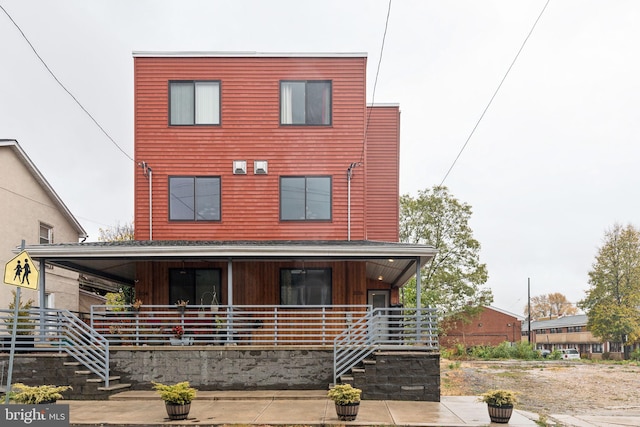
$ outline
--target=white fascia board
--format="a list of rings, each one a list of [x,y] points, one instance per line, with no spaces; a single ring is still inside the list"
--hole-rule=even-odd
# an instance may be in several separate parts
[[[287,58],[352,58],[367,57],[367,53],[361,52],[270,52],[238,51],[220,52],[212,51],[132,51],[133,57],[182,57],[186,58],[203,57],[236,57],[240,58],[244,57]]]

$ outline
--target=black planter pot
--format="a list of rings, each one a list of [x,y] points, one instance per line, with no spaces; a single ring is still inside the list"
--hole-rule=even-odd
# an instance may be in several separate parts
[[[491,422],[504,424],[508,423],[512,414],[513,410],[513,405],[509,405],[497,406],[488,404],[488,411]]]
[[[166,409],[170,420],[183,420],[187,419],[187,417],[190,411],[190,403],[184,404],[176,404],[168,402],[165,402]]]
[[[342,421],[352,421],[356,419],[358,413],[359,407],[359,402],[355,403],[345,404],[335,404],[336,411],[338,418]]]

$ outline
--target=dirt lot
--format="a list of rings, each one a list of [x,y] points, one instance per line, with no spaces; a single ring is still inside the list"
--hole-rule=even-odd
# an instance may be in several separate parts
[[[596,363],[588,361],[479,361],[455,361],[443,359],[441,363],[441,394],[450,396],[463,395],[478,395],[490,388],[508,388],[519,392],[520,403],[517,408],[544,415],[555,414],[608,414],[611,410],[636,412],[640,410],[640,366],[610,362],[604,363]]]

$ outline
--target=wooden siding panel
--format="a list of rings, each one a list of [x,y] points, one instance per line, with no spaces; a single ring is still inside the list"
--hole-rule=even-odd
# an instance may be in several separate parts
[[[233,261],[233,305],[280,305],[280,269],[285,268],[302,268],[301,262],[291,262],[287,261],[275,262]],[[221,270],[221,294],[218,301],[224,305],[228,305],[227,278],[227,262],[190,262],[183,264],[179,262],[139,262],[137,266],[137,272],[136,297],[142,299],[145,304],[170,304],[169,300],[169,268],[217,268]],[[367,292],[366,267],[364,262],[304,262],[304,268],[330,268],[332,273],[332,302],[337,305],[352,304],[359,305],[367,303]],[[199,305],[198,300],[190,302]]]
[[[399,147],[400,117],[399,106],[375,106],[368,108],[369,123],[367,132],[366,169],[366,239],[373,240],[395,242],[399,241]]]
[[[365,58],[135,58],[135,162],[145,162],[153,169],[153,239],[319,239],[342,240],[347,237],[347,193],[346,170],[349,164],[360,159],[363,146],[365,107]],[[221,177],[222,195],[222,219],[218,222],[168,222],[168,179],[170,175],[213,175]],[[279,177],[287,175],[329,175],[333,177],[332,221],[325,222],[284,222],[279,220]],[[333,122],[331,126],[279,126],[279,82],[286,79],[329,80],[333,82]],[[168,127],[168,80],[221,80],[221,126]],[[140,240],[149,238],[149,182],[138,166],[135,175],[135,210],[136,238]],[[352,200],[351,234],[353,239],[364,239],[364,179],[352,180],[351,194]],[[232,160],[248,160],[248,175],[232,175]],[[253,160],[268,160],[269,175],[253,175]]]

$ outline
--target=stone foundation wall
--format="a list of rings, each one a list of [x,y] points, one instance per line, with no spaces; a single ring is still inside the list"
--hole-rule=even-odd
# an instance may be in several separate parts
[[[440,357],[439,353],[417,352],[378,352],[364,365],[364,369],[353,370],[354,386],[363,390],[362,399],[379,400],[432,401],[440,402]]]
[[[70,385],[73,389],[62,393],[65,399],[84,400],[100,400],[108,398],[109,394],[97,389],[105,383],[87,383],[88,376],[75,374],[77,370],[86,370],[81,366],[67,366],[64,362],[73,362],[73,359],[65,354],[29,354],[15,353],[12,374],[12,384],[21,383],[32,386],[41,385]],[[0,354],[0,365],[2,382],[1,386],[6,387],[9,362],[9,354]]]
[[[291,349],[281,350],[271,348],[265,349],[253,349],[245,348],[216,350],[206,347],[199,349],[195,345],[191,348],[172,348],[164,346],[146,350],[139,349],[133,350],[120,349],[111,351],[111,366],[113,374],[123,376],[123,382],[131,383],[133,389],[149,389],[151,381],[166,383],[172,383],[189,380],[192,386],[201,390],[316,389],[327,389],[332,380],[333,372],[333,351],[328,349],[320,350]]]

